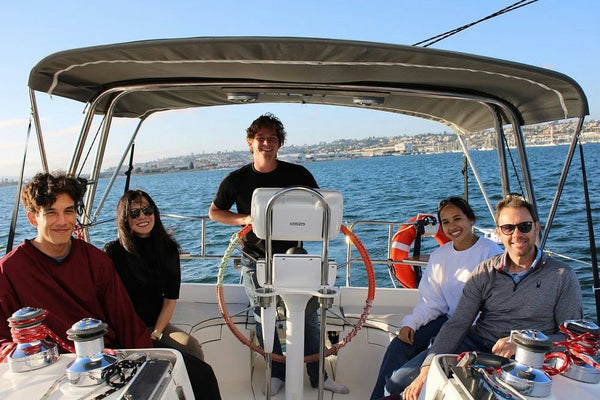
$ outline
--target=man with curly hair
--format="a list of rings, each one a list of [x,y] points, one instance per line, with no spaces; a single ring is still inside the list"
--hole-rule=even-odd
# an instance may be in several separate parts
[[[251,223],[251,203],[253,191],[260,187],[269,187],[273,188],[295,186],[306,186],[312,188],[318,188],[317,182],[309,171],[302,166],[278,160],[278,151],[285,142],[286,134],[283,124],[274,114],[266,113],[256,118],[246,130],[246,141],[252,156],[252,162],[227,175],[221,183],[207,213],[211,220],[229,225],[246,225]],[[254,295],[258,282],[256,278],[256,259],[265,257],[265,242],[250,232],[244,239],[244,251],[242,275],[246,291],[253,305],[255,305]],[[312,299],[307,308],[305,323],[305,354],[314,354],[318,352],[320,329],[317,314],[318,302]],[[282,389],[285,379],[285,364],[274,361],[272,367],[271,387],[272,394],[276,394]],[[344,385],[336,382],[325,374],[324,379],[324,389],[339,393],[349,393],[349,389]],[[299,246],[299,242],[289,241],[272,241],[273,253],[285,253],[289,249]],[[318,362],[307,363],[307,370],[312,387],[317,387],[319,376]],[[262,346],[262,330],[259,316],[261,308],[255,307],[255,315],[257,336]],[[274,335],[274,354],[283,354],[278,335]],[[235,211],[230,210],[235,204]]]
[[[37,236],[30,240],[26,240],[0,260],[0,347],[4,347],[12,341],[7,319],[16,311],[24,307],[42,308],[49,312],[43,323],[59,337],[68,343],[66,331],[75,323],[84,318],[98,319],[108,324],[108,333],[103,337],[108,348],[153,348],[149,331],[136,313],[125,289],[114,268],[112,261],[105,253],[88,243],[72,237],[77,221],[77,211],[86,190],[85,183],[64,174],[39,173],[27,184],[21,195],[21,201],[27,212],[27,219],[37,230]]]

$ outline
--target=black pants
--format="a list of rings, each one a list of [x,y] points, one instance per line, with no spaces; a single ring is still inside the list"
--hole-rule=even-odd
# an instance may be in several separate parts
[[[196,400],[220,400],[221,398],[218,383],[212,367],[207,363],[200,359],[186,353],[182,353],[186,367],[191,383],[194,395]]]
[[[198,400],[221,400],[220,392],[217,379],[211,366],[207,363],[194,356],[184,352],[181,352],[191,384],[195,399]],[[159,344],[155,343],[155,347],[166,347]]]

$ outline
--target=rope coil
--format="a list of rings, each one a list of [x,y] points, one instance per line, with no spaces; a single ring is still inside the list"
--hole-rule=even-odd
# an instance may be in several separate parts
[[[42,322],[48,314],[48,310],[43,310],[42,314],[33,318],[19,321],[9,321],[10,330],[12,339],[12,343],[6,346],[0,354],[0,364],[6,358],[15,347],[19,344],[29,343],[42,340],[49,336],[54,341],[65,350],[74,354],[75,349],[57,335],[50,329],[42,323]]]
[[[544,361],[548,361],[554,359],[560,359],[563,363],[557,368],[544,365],[544,371],[550,376],[563,372],[570,364],[581,365],[589,365],[600,371],[600,364],[594,358],[600,347],[600,335],[588,332],[578,334],[567,328],[566,324],[561,324],[559,330],[568,337],[563,341],[555,342],[553,346],[565,348],[565,351],[554,352],[547,354]]]

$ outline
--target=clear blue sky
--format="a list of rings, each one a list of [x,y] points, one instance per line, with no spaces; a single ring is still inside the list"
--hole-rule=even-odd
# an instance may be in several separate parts
[[[0,34],[3,56],[0,65],[0,178],[17,176],[23,156],[29,110],[27,83],[29,71],[40,59],[54,52],[79,47],[156,38],[206,36],[290,36],[350,39],[405,44],[409,45],[476,20],[511,4],[515,0],[357,1],[209,1],[106,0],[102,2],[58,1],[31,2],[3,1],[0,7]],[[591,112],[589,119],[600,119],[600,99],[598,69],[600,54],[600,2],[596,0],[540,0],[535,3],[482,23],[431,47],[507,59],[553,69],[568,75],[578,81],[588,96]],[[243,131],[255,117],[270,110],[280,117],[286,126],[291,144],[315,143],[306,135],[318,131],[320,140],[329,141],[347,136],[358,138],[447,131],[443,125],[379,113],[361,113],[360,119],[351,111],[312,106],[257,106],[196,111],[192,128],[177,125],[166,116],[148,124],[148,144],[139,146],[137,153],[141,161],[182,154],[244,149]],[[38,98],[43,121],[50,169],[66,168],[66,158],[71,154],[82,117],[82,107],[41,94]],[[167,140],[152,137],[152,129],[193,130],[199,134],[178,141],[175,133]],[[32,137],[29,144],[27,172],[33,173],[41,167],[34,156],[36,143]]]

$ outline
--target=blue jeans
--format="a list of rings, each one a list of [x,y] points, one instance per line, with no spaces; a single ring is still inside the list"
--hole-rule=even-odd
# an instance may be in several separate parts
[[[264,347],[262,333],[262,325],[260,321],[260,307],[256,307],[255,294],[255,288],[259,286],[255,274],[255,263],[242,257],[242,278],[245,289],[250,301],[250,305],[254,307],[254,316],[256,323],[256,327],[257,337],[261,346]],[[304,355],[311,355],[319,353],[320,335],[320,327],[317,309],[313,306],[314,302],[310,301],[307,308],[311,309],[305,315],[304,350]],[[310,381],[312,387],[318,387],[319,369],[319,362],[316,361],[305,364]],[[273,360],[271,376],[285,381],[285,364]],[[283,355],[281,344],[276,331],[275,333],[273,350],[273,354]],[[328,378],[324,370],[324,381]]]
[[[379,399],[384,396],[384,389],[386,382],[386,378],[389,378],[393,372],[401,367],[410,360],[427,348],[433,338],[437,335],[443,324],[448,319],[445,315],[437,318],[424,325],[415,332],[415,338],[412,345],[404,342],[396,336],[391,342],[388,347],[382,361],[376,383],[370,398],[372,400]]]
[[[405,388],[419,375],[420,368],[429,351],[425,350],[410,360],[400,368],[394,371],[390,377],[386,379],[385,390],[384,395],[397,394],[402,393]],[[494,343],[481,338],[471,329],[460,345],[452,352],[461,353],[467,351],[491,352]]]

